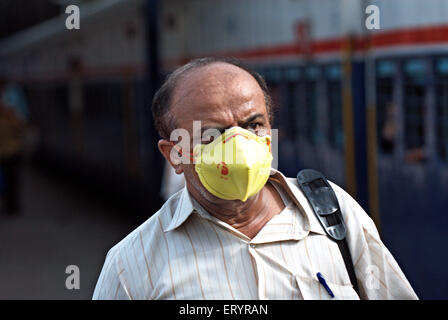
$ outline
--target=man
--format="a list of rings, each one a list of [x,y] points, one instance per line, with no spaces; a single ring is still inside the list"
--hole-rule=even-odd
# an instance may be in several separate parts
[[[184,173],[186,186],[167,201],[160,210],[110,250],[93,295],[94,299],[388,299],[416,299],[417,297],[396,262],[382,243],[373,222],[356,202],[340,188],[333,184],[348,230],[347,238],[359,286],[360,296],[353,289],[339,247],[325,234],[295,179],[286,178],[279,172],[273,169],[266,173],[271,161],[270,144],[272,109],[266,85],[261,77],[232,60],[205,58],[193,61],[173,72],[154,97],[153,113],[157,129],[162,137],[158,145],[160,151],[178,174]],[[228,146],[235,152],[234,162],[220,159]],[[175,128],[189,134],[173,142]],[[319,281],[318,272],[326,280],[326,287]],[[195,126],[194,121],[200,121],[200,133]]]

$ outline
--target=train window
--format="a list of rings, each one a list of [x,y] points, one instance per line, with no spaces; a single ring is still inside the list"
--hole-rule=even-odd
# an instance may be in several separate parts
[[[413,161],[421,161],[425,158],[423,149],[425,142],[425,127],[424,123],[425,115],[425,87],[427,70],[426,69],[426,61],[422,59],[410,59],[405,62],[404,67],[404,99],[403,97],[404,115],[405,143],[406,155],[407,159]]]
[[[121,121],[122,115],[122,87],[121,83],[115,82],[104,82],[99,83],[84,84],[84,93],[85,113],[88,119],[101,119],[99,120],[109,119],[113,120],[118,119]]]
[[[306,123],[306,135],[309,142],[313,145],[317,144],[318,136],[317,113],[317,83],[319,75],[319,68],[315,66],[310,66],[305,69],[304,94],[305,111]]]
[[[288,81],[289,82],[297,82],[301,75],[301,71],[300,69],[295,67],[290,67],[292,68],[287,68],[285,71],[285,77]]]
[[[123,91],[122,83],[109,81],[107,82],[85,83],[83,89],[84,115],[83,121],[84,125],[84,133],[86,137],[84,146],[85,150],[85,156],[90,163],[111,172],[119,172],[123,170],[125,153],[124,148],[124,129],[123,124],[124,120],[123,105]]]
[[[281,70],[277,68],[271,68],[273,69],[268,69],[263,73],[265,79],[268,84],[277,84],[280,82],[282,77]]]
[[[43,88],[44,100],[40,102],[45,104],[38,106],[46,110],[44,137],[46,147],[55,152],[61,152],[63,151],[70,152],[70,117],[68,105],[68,87],[64,84],[52,84]],[[58,132],[58,134],[54,134],[54,132]]]
[[[394,83],[397,66],[395,61],[385,60],[377,62],[376,69],[376,88],[377,110],[377,140],[379,149],[384,153],[389,154],[393,153],[396,139],[396,106],[394,102]]]
[[[437,148],[439,156],[445,161],[448,161],[448,56],[443,58],[439,58],[436,63],[436,110],[437,114],[436,118],[437,142]]]
[[[341,68],[339,64],[336,64],[325,67],[325,73],[327,81],[327,100],[329,119],[329,141],[331,146],[337,149],[342,149],[344,144],[343,128],[342,123],[342,100],[341,89],[342,91],[341,82]]]
[[[51,95],[53,99],[52,107],[53,106],[55,110],[55,113],[61,117],[62,118],[68,121],[69,117],[70,117],[68,105],[68,87],[65,85],[58,85],[54,87],[53,86]]]
[[[282,75],[281,70],[277,68],[267,69],[263,74],[269,90],[275,110],[279,110],[279,108],[281,108],[282,101],[281,100],[281,88],[280,83]],[[278,119],[275,116],[274,120],[276,124],[270,124],[277,128],[277,122],[282,122],[282,119]],[[279,130],[279,134],[282,134],[283,130]],[[282,110],[280,109],[280,114]],[[281,113],[280,117],[281,118]]]
[[[285,118],[286,129],[288,137],[293,140],[296,138],[298,126],[297,121],[297,111],[299,103],[299,90],[301,73],[299,68],[289,68],[285,70],[286,86],[286,104],[287,112],[285,112],[286,120]]]

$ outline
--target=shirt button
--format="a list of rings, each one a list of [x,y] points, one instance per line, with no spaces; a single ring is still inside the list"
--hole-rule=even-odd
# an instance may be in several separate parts
[[[251,249],[252,248],[255,248],[255,245],[254,244],[250,244]]]

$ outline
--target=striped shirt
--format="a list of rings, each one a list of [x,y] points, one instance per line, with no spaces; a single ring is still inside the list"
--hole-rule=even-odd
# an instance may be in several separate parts
[[[108,253],[93,295],[93,299],[214,299],[219,300],[238,299],[331,299],[330,295],[319,282],[316,275],[320,271],[334,295],[334,299],[417,299],[416,295],[394,258],[381,241],[374,223],[358,204],[341,188],[331,183],[336,194],[348,229],[347,238],[359,286],[360,297],[353,288],[338,245],[327,236],[294,179],[284,177],[279,171],[273,170],[268,183],[272,184],[280,194],[285,204],[285,210],[272,217],[256,236],[251,239],[228,224],[209,214],[191,196],[186,187],[171,197],[161,209],[112,248]]]

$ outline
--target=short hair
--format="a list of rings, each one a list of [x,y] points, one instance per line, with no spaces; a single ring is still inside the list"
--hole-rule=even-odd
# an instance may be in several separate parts
[[[242,62],[235,58],[223,57],[206,57],[192,60],[186,64],[176,69],[166,77],[165,81],[155,94],[152,101],[152,113],[155,127],[160,136],[165,139],[169,139],[171,131],[176,129],[176,123],[174,117],[170,112],[172,96],[180,78],[184,75],[189,72],[214,63],[226,63],[236,66],[250,74],[257,82],[263,93],[269,120],[272,124],[273,118],[273,109],[272,100],[270,96],[268,88],[265,81],[261,75],[245,66]]]

